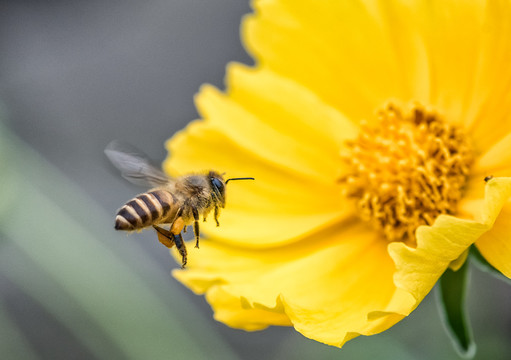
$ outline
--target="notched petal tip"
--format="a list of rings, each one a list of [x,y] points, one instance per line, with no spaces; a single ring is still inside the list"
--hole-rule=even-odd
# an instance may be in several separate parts
[[[504,205],[511,196],[511,178],[494,178],[486,183],[485,196],[481,211],[480,221],[462,219],[446,215],[442,215],[437,218],[432,226],[421,226],[416,230],[417,247],[413,248],[401,243],[392,243],[388,245],[389,253],[396,266],[394,281],[397,287],[409,293],[416,299],[416,303],[410,310],[411,312],[429,292],[445,270],[465,253],[468,248],[490,230]]]

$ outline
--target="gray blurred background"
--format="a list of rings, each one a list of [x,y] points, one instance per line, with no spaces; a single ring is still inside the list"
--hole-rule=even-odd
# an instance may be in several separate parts
[[[140,190],[126,182],[111,168],[103,154],[104,146],[113,139],[122,139],[138,146],[160,163],[166,155],[163,143],[175,132],[197,117],[192,98],[202,83],[211,83],[223,89],[224,67],[230,60],[253,64],[239,41],[239,25],[242,16],[250,11],[248,0],[44,1],[0,1],[0,126],[0,283],[0,352],[2,359],[307,359],[459,359],[444,333],[435,305],[435,294],[431,294],[415,313],[384,334],[350,341],[342,351],[306,339],[289,328],[271,328],[263,332],[251,333],[231,329],[214,321],[209,307],[203,298],[194,295],[169,276],[176,264],[150,231],[128,237],[113,230],[113,219],[116,208]],[[511,359],[511,332],[510,287],[472,267],[472,284],[469,295],[469,310],[479,350],[476,359]]]

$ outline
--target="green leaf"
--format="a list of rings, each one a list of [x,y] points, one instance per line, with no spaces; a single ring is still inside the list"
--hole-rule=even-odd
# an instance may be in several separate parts
[[[469,281],[468,270],[468,262],[467,262],[457,271],[453,271],[448,268],[441,278],[439,284],[439,299],[438,303],[442,319],[448,333],[453,341],[454,346],[460,356],[467,358],[471,358],[475,355],[476,347],[470,326],[467,319],[465,304],[465,298],[467,286]]]

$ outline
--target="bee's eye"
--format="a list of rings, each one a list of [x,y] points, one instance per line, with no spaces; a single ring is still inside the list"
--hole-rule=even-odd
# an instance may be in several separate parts
[[[222,194],[224,193],[224,184],[217,178],[211,178],[211,182],[214,187]]]

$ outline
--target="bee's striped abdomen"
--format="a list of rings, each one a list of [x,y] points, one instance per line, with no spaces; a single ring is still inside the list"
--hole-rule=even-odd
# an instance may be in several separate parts
[[[131,230],[140,229],[155,224],[166,222],[169,218],[174,216],[177,210],[176,201],[175,197],[169,192],[164,190],[155,190],[140,195],[126,203],[117,213],[115,225],[115,230]]]

